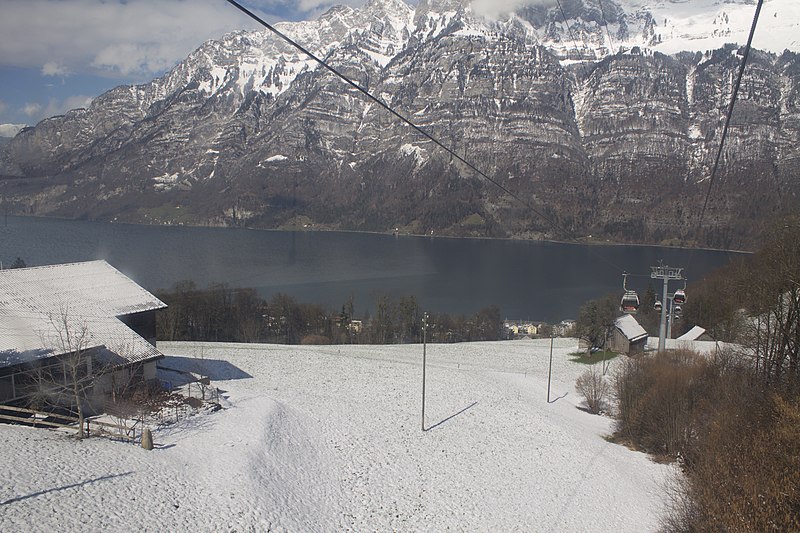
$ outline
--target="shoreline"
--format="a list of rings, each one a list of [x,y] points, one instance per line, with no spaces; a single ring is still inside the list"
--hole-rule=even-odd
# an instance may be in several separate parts
[[[611,241],[575,241],[552,239],[530,239],[518,237],[490,237],[445,235],[437,234],[431,235],[411,233],[319,228],[299,228],[295,229],[267,228],[244,226],[235,226],[208,224],[157,224],[137,222],[123,222],[108,220],[78,219],[56,216],[7,214],[8,217],[48,220],[70,222],[85,222],[102,224],[165,228],[163,227],[210,228],[272,232],[327,233],[358,234],[418,238],[494,241],[501,241],[527,243],[538,243],[585,246],[643,247],[690,251],[717,252],[745,255],[751,255],[756,252],[748,250],[742,250],[706,247],[690,247],[644,243],[631,243]]]

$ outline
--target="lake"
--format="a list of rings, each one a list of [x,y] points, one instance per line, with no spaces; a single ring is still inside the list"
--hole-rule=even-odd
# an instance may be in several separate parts
[[[338,310],[352,295],[357,315],[373,309],[376,294],[415,295],[423,309],[434,312],[473,313],[491,304],[499,305],[503,317],[551,321],[576,317],[578,308],[584,301],[614,292],[621,294],[622,270],[630,271],[629,287],[643,291],[651,283],[649,266],[663,260],[666,265],[688,267],[684,275],[695,280],[742,254],[733,252],[679,249],[648,246],[586,245],[525,241],[420,237],[340,232],[297,232],[201,227],[134,225],[10,216],[0,227],[0,260],[7,266],[19,255],[29,266],[104,259],[149,290],[171,287],[175,282],[189,278],[202,287],[217,280],[233,287],[255,287],[265,298],[276,292],[286,293],[305,303],[319,303]]]

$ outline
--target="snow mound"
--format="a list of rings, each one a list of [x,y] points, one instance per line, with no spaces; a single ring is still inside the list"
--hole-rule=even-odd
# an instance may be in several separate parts
[[[611,432],[611,420],[578,409],[582,402],[574,390],[574,379],[588,367],[571,361],[569,354],[578,350],[576,340],[558,339],[553,353],[551,403],[546,402],[550,340],[427,346],[426,432],[420,429],[422,346],[293,346],[162,342],[158,347],[169,355],[163,365],[200,368],[223,392],[226,409],[196,416],[155,430],[156,449],[149,452],[135,446],[97,438],[80,442],[55,431],[0,425],[0,449],[7,462],[0,472],[1,531],[48,530],[268,531],[471,530],[482,531],[656,531],[662,507],[663,482],[674,470],[602,438]]]

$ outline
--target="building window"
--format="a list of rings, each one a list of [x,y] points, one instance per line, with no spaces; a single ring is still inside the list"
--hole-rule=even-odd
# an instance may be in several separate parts
[[[15,398],[15,394],[14,385],[13,375],[8,375],[10,376],[0,377],[0,402],[7,401]]]

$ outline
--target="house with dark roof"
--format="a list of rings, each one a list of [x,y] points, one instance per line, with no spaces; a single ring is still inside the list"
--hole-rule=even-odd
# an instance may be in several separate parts
[[[98,408],[110,394],[134,383],[156,379],[156,361],[164,357],[156,347],[156,310],[167,307],[164,303],[105,261],[95,261],[8,270],[0,270],[0,404],[22,403],[42,389],[42,375],[52,380],[67,380],[68,368],[79,354],[81,380],[90,383],[85,400],[90,410]]]

